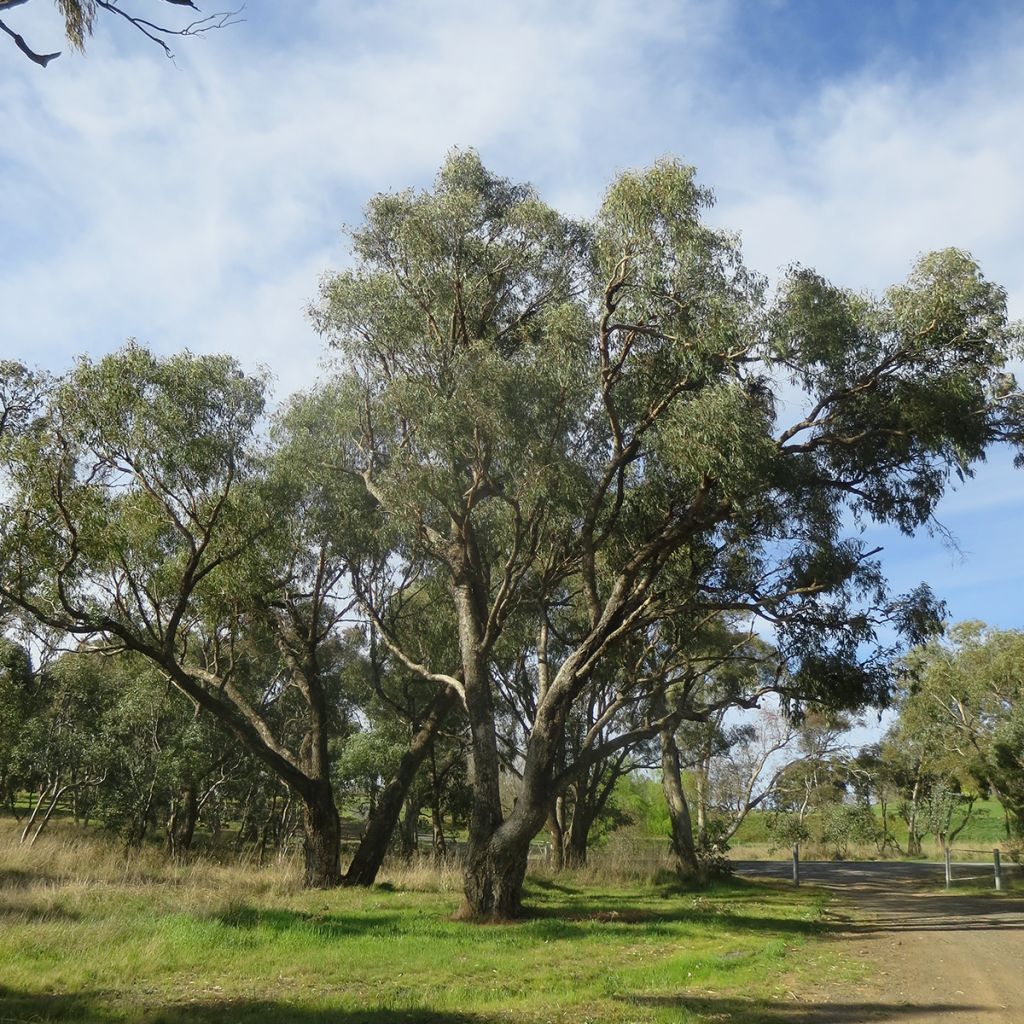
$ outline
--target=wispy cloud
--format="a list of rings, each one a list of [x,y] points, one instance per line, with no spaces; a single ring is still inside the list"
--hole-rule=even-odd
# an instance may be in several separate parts
[[[395,4],[370,14],[346,5],[321,5],[312,12],[319,33],[270,45],[264,35],[232,29],[213,40],[181,44],[181,71],[138,46],[121,51],[99,38],[89,60],[53,65],[43,77],[35,67],[16,65],[0,88],[6,128],[0,149],[9,194],[22,197],[3,225],[10,251],[18,252],[0,283],[3,346],[13,353],[58,365],[75,351],[109,349],[128,334],[163,348],[224,349],[274,366],[285,390],[309,380],[319,348],[302,316],[319,272],[345,259],[337,227],[354,219],[369,192],[426,182],[451,145],[474,145],[506,172],[561,183],[553,191],[573,197],[585,181],[591,208],[601,180],[588,167],[590,142],[598,134],[610,151],[621,125],[646,107],[650,83],[641,69],[645,46],[675,38],[682,49],[702,43],[702,34],[682,35],[682,5],[650,2],[629,8],[614,4],[523,7],[515,20],[507,10],[456,5]]]
[[[450,146],[476,146],[496,171],[535,182],[549,201],[579,216],[592,213],[613,173],[673,152],[693,162],[721,199],[714,220],[742,232],[750,264],[771,275],[793,260],[817,267],[841,284],[879,289],[903,277],[917,252],[952,244],[974,251],[990,277],[1009,287],[1013,311],[1024,314],[1024,194],[1018,185],[1024,145],[1024,24],[1009,6],[971,22],[971,33],[945,44],[954,61],[892,45],[850,47],[822,34],[822,19],[782,32],[805,6],[781,2],[757,31],[782,33],[756,52],[748,5],[662,1],[481,4],[460,0],[369,5],[323,1],[291,8],[250,2],[245,26],[179,45],[176,67],[132,34],[103,27],[85,60],[68,53],[44,72],[11,52],[0,52],[0,170],[5,186],[0,215],[0,354],[60,367],[80,352],[107,352],[131,334],[166,352],[183,346],[235,353],[246,365],[269,364],[282,395],[313,380],[323,348],[303,316],[321,273],[347,259],[339,226],[358,221],[362,204],[372,191],[426,184]],[[1012,617],[1019,575],[1011,512],[1021,504],[1020,478],[1007,471],[984,474],[944,509],[971,558],[969,572],[941,548],[891,539],[886,556],[900,580],[930,579],[939,591],[977,582],[972,600],[988,587],[988,607]],[[30,3],[16,10],[43,33],[55,30],[51,6]],[[1002,537],[1003,559],[992,550],[991,536]]]

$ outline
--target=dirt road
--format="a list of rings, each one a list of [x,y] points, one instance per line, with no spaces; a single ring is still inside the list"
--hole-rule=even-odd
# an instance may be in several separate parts
[[[803,864],[803,882],[828,886],[842,897],[835,916],[836,936],[852,957],[869,965],[869,977],[853,992],[818,991],[805,1005],[790,1003],[788,1019],[797,1024],[858,1024],[862,1022],[899,1021],[908,1024],[1024,1024],[1024,899],[1017,893],[983,895],[935,891],[942,883],[942,868],[931,864]],[[743,875],[789,877],[790,865],[747,863],[738,866]],[[991,867],[955,865],[954,873],[962,882],[972,875],[979,883],[991,882]]]

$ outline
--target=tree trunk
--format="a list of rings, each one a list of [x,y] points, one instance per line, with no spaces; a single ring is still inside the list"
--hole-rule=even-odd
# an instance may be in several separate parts
[[[586,774],[575,786],[575,799],[572,816],[565,844],[565,867],[572,869],[578,869],[586,866],[587,860],[589,833],[593,823],[592,809],[590,805]]]
[[[418,838],[420,805],[419,800],[411,796],[405,801],[405,812],[400,833],[401,847],[401,856],[407,862],[412,860],[418,850]]]
[[[484,847],[471,847],[467,857],[464,885],[465,901],[460,916],[476,919],[507,920],[522,916],[522,891],[526,873],[531,835],[500,829]],[[543,818],[534,833],[543,825]]]
[[[673,729],[666,728],[660,732],[661,750],[662,784],[669,815],[674,869],[681,878],[690,880],[700,877],[700,867],[695,850],[691,818],[681,779],[680,756]]]
[[[432,850],[435,863],[439,863],[447,856],[447,847],[444,832],[444,825],[440,799],[435,793],[431,805],[432,837]]]
[[[21,834],[20,840],[20,844],[24,844],[38,815],[47,794],[50,790],[49,781],[45,787],[40,788],[38,798],[32,808],[25,826]]]
[[[382,791],[370,816],[365,830],[342,882],[347,886],[368,886],[373,885],[384,859],[408,793],[417,772],[446,716],[458,697],[454,690],[445,690],[436,697],[425,720],[400,760],[395,776]]]
[[[564,802],[563,796],[559,796],[552,801],[548,814],[547,825],[551,850],[551,866],[555,872],[562,871],[565,865]]]
[[[553,688],[541,702],[526,747],[521,784],[515,807],[505,822],[493,827],[486,841],[470,843],[465,872],[465,902],[462,912],[463,916],[496,920],[522,916],[522,889],[527,866],[530,842],[545,825],[555,795],[554,770],[559,756],[569,698],[566,690],[559,698],[552,698]],[[567,661],[560,670],[570,674],[576,666]]]
[[[703,846],[707,846],[708,832],[708,823],[707,778],[705,766],[706,762],[702,761],[698,765],[694,773],[697,820],[697,840]],[[678,747],[677,749],[677,762],[678,760]]]
[[[330,888],[341,883],[340,860],[340,821],[330,784],[326,779],[302,794],[304,830],[304,858],[305,862],[304,885],[308,888]]]
[[[920,779],[916,779],[912,790],[908,818],[908,856],[921,856],[922,852],[921,836],[917,828],[918,805],[920,788]]]
[[[171,853],[176,856],[186,856],[190,851],[198,815],[198,799],[195,785],[190,782],[183,785],[175,810],[168,824],[168,841]]]
[[[498,755],[493,697],[482,647],[483,632],[480,612],[470,586],[457,581],[453,588],[459,619],[459,638],[467,710],[471,735],[473,801],[469,825],[464,884],[465,903],[460,915],[471,918],[501,918],[517,916],[520,909],[521,887],[525,872],[529,837],[519,865],[519,851],[494,842],[503,820],[500,792],[500,764]]]
[[[236,853],[240,852],[244,843],[247,829],[249,824],[251,805],[254,787],[254,783],[250,785],[243,803],[242,812],[234,847]]]

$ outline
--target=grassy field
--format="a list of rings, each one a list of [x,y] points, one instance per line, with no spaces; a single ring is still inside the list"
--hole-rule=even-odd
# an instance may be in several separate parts
[[[994,847],[1007,848],[1003,808],[996,800],[977,800],[971,819],[957,837],[953,845],[954,857],[961,859],[978,859],[978,850],[987,857]],[[731,846],[731,855],[736,859],[768,857],[772,839],[767,826],[768,815],[753,811],[741,826]],[[893,807],[890,811],[890,829],[902,848],[906,850],[907,832],[905,823],[899,820]],[[878,859],[877,847],[851,844],[848,859]],[[831,854],[826,845],[813,841],[803,845],[807,858],[829,858]],[[939,860],[942,856],[941,849],[933,837],[928,836],[923,843],[925,857]],[[811,814],[808,818],[808,826],[813,837],[821,833],[821,824],[817,815]],[[785,851],[780,851],[774,856],[785,856]]]
[[[732,882],[702,893],[680,892],[671,886],[535,876],[529,883],[530,919],[509,925],[469,925],[450,920],[459,900],[455,873],[391,873],[383,885],[367,891],[302,892],[292,865],[246,870],[203,863],[174,867],[153,851],[130,859],[95,838],[74,840],[58,831],[31,851],[15,846],[13,830],[0,830],[0,1021],[197,1022],[233,1021],[341,1024],[543,1022],[638,1022],[783,1021],[794,992],[857,973],[828,940],[823,894]]]

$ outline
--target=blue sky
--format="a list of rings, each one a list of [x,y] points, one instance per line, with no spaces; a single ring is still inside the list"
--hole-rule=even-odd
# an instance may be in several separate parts
[[[1009,2],[684,2],[427,2],[354,3],[332,0],[291,5],[249,0],[243,24],[203,39],[180,41],[174,65],[123,25],[101,21],[87,57],[69,53],[40,70],[0,39],[0,219],[4,272],[0,277],[0,354],[59,369],[80,352],[99,354],[133,336],[159,350],[226,351],[273,369],[281,397],[317,375],[323,348],[304,318],[321,274],[347,259],[340,226],[359,222],[362,203],[376,190],[428,184],[445,151],[473,145],[495,171],[536,184],[546,199],[573,214],[590,214],[614,173],[673,153],[693,163],[718,196],[714,222],[741,232],[749,264],[773,278],[790,262],[801,262],[850,287],[880,289],[902,278],[918,253],[952,244],[974,252],[988,275],[1008,288],[1013,316],[1024,316],[1024,188],[1024,14]],[[953,619],[978,618],[1003,627],[1024,627],[1023,476],[1000,454],[943,507],[941,518],[959,539],[959,554],[937,539],[871,531],[899,590],[926,579],[948,602]],[[49,49],[60,35],[50,0],[32,0],[5,16],[38,49]]]

